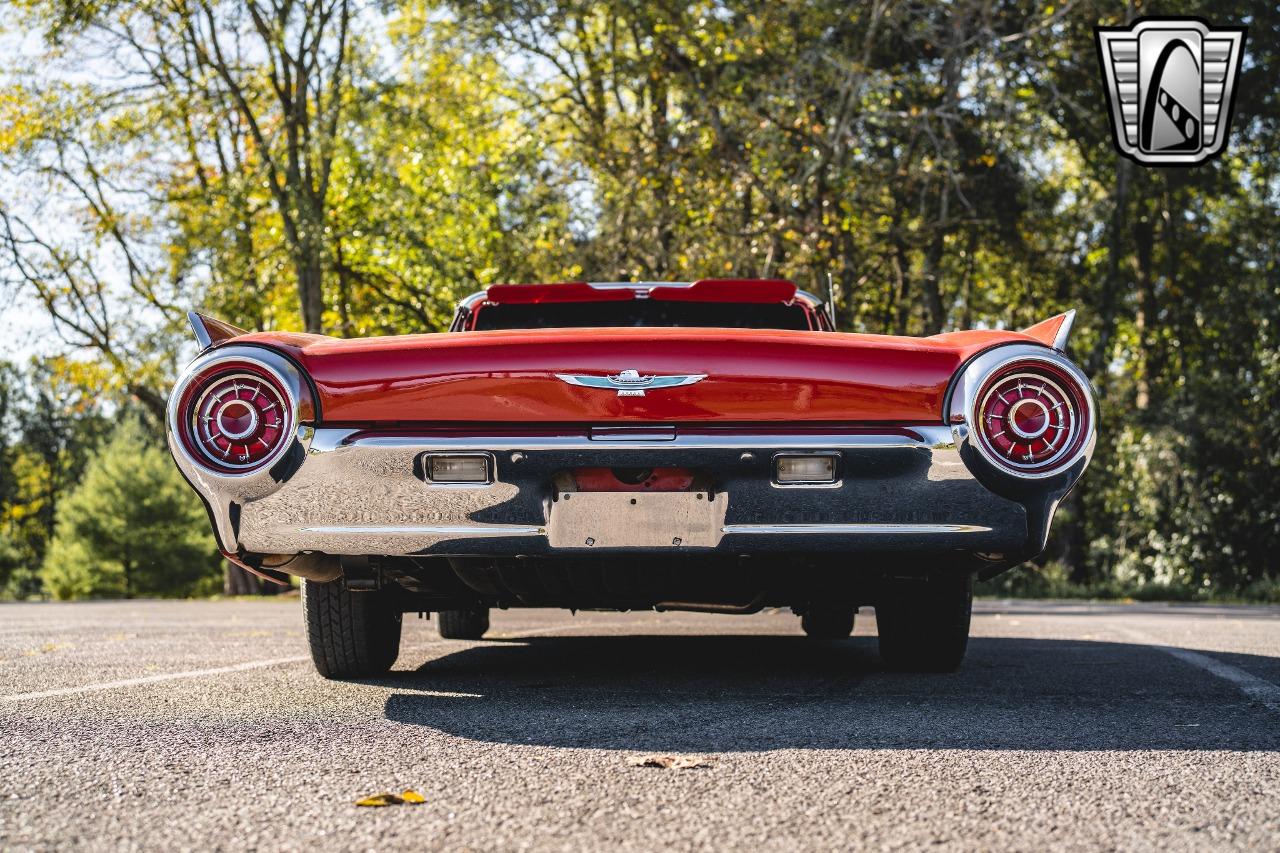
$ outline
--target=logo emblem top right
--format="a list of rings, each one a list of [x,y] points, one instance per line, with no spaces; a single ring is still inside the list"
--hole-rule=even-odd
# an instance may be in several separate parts
[[[1155,166],[1187,166],[1200,164],[1222,152],[1226,144],[1246,32],[1246,27],[1210,28],[1204,20],[1189,18],[1145,18],[1125,27],[1097,27],[1095,37],[1106,89],[1114,141],[1120,153],[1140,163]]]

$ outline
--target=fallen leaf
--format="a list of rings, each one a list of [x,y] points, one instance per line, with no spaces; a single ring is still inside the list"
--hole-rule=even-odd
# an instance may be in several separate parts
[[[366,807],[380,807],[400,804],[404,802],[403,798],[394,794],[383,792],[356,801],[354,805]]]
[[[400,798],[406,804],[416,805],[426,803],[425,798],[415,790],[407,789],[401,793]]]
[[[653,767],[667,769],[697,769],[710,768],[713,763],[713,759],[703,756],[653,755],[646,756],[633,756],[628,759],[628,765],[636,767]]]

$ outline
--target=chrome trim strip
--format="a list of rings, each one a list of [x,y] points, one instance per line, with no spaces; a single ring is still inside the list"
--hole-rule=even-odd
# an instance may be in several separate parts
[[[962,425],[958,430],[942,425],[904,427],[920,438],[881,434],[843,434],[838,432],[805,434],[749,434],[719,435],[712,433],[678,434],[672,439],[626,440],[626,448],[665,450],[674,448],[725,449],[832,450],[847,449],[920,449],[939,450],[955,448],[955,431],[966,437],[968,432]],[[313,452],[324,452],[346,447],[419,448],[423,450],[482,449],[493,451],[536,450],[544,449],[600,451],[601,441],[584,435],[520,436],[493,436],[482,434],[462,436],[434,436],[414,435],[398,436],[376,435],[359,436],[360,430],[344,428],[321,428],[316,430],[312,444]]]
[[[591,427],[588,434],[589,441],[597,442],[620,442],[653,441],[671,442],[677,438],[677,428],[673,425],[657,425],[638,427],[625,426],[611,427]]]
[[[1053,343],[1053,348],[1060,352],[1064,352],[1076,317],[1076,309],[1069,309],[1065,314],[1065,318],[1063,322],[1060,326]]]
[[[992,528],[980,525],[948,524],[852,523],[846,524],[801,523],[797,524],[738,524],[722,526],[721,532],[725,534],[778,535],[803,534],[845,535],[884,534],[942,534],[991,532]],[[345,535],[414,535],[445,536],[457,538],[486,538],[523,535],[527,536],[546,535],[546,527],[526,525],[443,525],[421,526],[370,526],[316,526],[299,528],[300,532]]]
[[[459,301],[457,308],[460,310],[464,309],[469,310],[479,303],[483,301],[487,298],[487,291],[479,291],[468,295]]]
[[[634,289],[638,291],[648,291],[655,287],[673,287],[688,288],[697,282],[689,281],[648,281],[620,282],[613,281],[609,282],[587,282],[588,285],[595,289],[605,290],[620,289]]]
[[[827,304],[819,297],[809,292],[797,289],[795,299],[807,303],[811,309],[818,311],[825,310]]]
[[[762,534],[766,535],[817,534],[843,535],[886,534],[942,534],[991,532],[992,528],[987,526],[964,524],[913,524],[891,523],[850,523],[844,524],[798,523],[794,524],[749,524],[725,525],[721,531],[726,534]]]
[[[316,526],[299,528],[300,532],[347,535],[415,535],[444,536],[456,538],[485,538],[524,535],[545,535],[546,527],[525,525],[495,525],[436,525],[414,526]]]

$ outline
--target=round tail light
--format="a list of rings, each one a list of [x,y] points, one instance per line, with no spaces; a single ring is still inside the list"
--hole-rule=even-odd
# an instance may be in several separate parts
[[[261,467],[274,459],[287,441],[292,430],[295,415],[288,395],[279,379],[262,366],[248,362],[223,362],[197,376],[187,385],[179,411],[185,413],[185,421],[182,425],[182,439],[189,452],[209,468],[226,473],[244,473]]]
[[[1051,472],[1073,457],[1086,440],[1091,426],[1088,422],[1090,409],[1087,393],[1072,376],[1052,362],[1027,360],[1004,365],[987,378],[976,398],[976,415],[978,439],[987,455],[999,464],[1020,474],[1038,474]]]

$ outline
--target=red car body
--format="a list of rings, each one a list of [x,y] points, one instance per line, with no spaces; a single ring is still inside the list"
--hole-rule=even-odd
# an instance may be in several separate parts
[[[946,390],[958,367],[975,353],[1004,342],[1036,343],[1034,338],[1019,332],[975,331],[918,339],[871,335],[748,329],[713,338],[694,328],[627,328],[604,330],[550,329],[470,332],[349,340],[271,333],[246,334],[239,342],[268,345],[292,357],[314,382],[326,423],[340,424],[644,422],[648,421],[713,422],[728,420],[748,422],[938,423]],[[556,374],[578,370],[617,373],[619,364],[638,365],[645,373],[670,374],[696,366],[709,374],[694,394],[651,395],[636,399],[596,394],[556,380]]]
[[[248,332],[193,314],[202,352],[179,380],[170,402],[169,437],[177,464],[207,505],[220,547],[228,558],[269,577],[284,571],[306,577],[311,596],[351,596],[355,606],[440,612],[445,633],[474,634],[491,607],[534,606],[683,609],[747,612],[766,606],[793,606],[815,635],[839,635],[859,604],[877,605],[883,643],[897,625],[968,599],[971,579],[1014,566],[1042,551],[1055,508],[1089,463],[1098,418],[1089,383],[1062,353],[1073,314],[1060,315],[1028,329],[963,331],[923,338],[837,333],[823,303],[783,281],[711,280],[692,283],[498,285],[464,300],[448,333],[347,340],[298,333]],[[320,663],[322,673],[340,675],[369,670]]]

